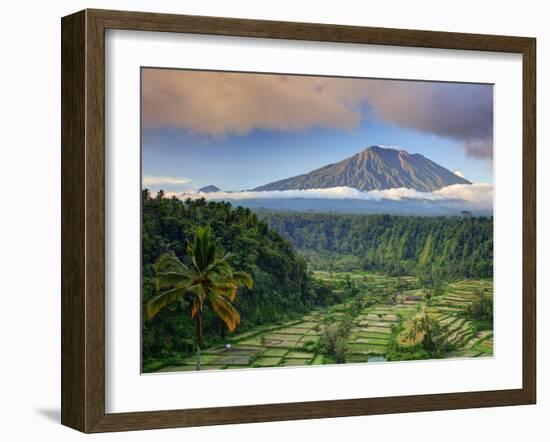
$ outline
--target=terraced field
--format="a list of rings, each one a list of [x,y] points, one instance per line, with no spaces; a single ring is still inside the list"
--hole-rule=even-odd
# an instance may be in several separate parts
[[[346,340],[346,363],[385,361],[393,329],[394,337],[400,345],[404,347],[414,345],[406,336],[413,318],[428,314],[442,324],[449,325],[450,339],[456,349],[445,357],[470,357],[491,356],[493,352],[493,331],[477,331],[475,324],[464,317],[463,312],[473,302],[476,292],[482,290],[488,295],[492,295],[492,281],[479,281],[467,280],[449,284],[441,295],[428,300],[425,296],[425,291],[420,289],[395,289],[396,278],[359,272],[332,274],[318,272],[315,277],[339,287],[345,283],[352,284],[360,282],[367,288],[360,294],[367,299],[372,292],[381,293],[384,302],[369,303],[355,315]],[[204,350],[201,357],[201,366],[203,370],[257,367],[281,367],[315,365],[334,363],[334,359],[320,352],[317,343],[328,324],[338,324],[347,312],[353,299],[327,308],[314,310],[297,320],[270,327],[260,327],[246,333],[236,335],[226,340],[230,347],[221,346]],[[195,355],[182,358],[181,363],[162,368],[157,371],[184,371],[195,370]],[[398,278],[401,285],[416,286],[415,277]]]
[[[460,315],[474,300],[476,291],[482,290],[488,296],[492,297],[493,293],[492,281],[473,281],[469,280],[449,284],[444,295],[434,298],[430,306],[426,308],[426,312],[435,317],[440,323],[448,325],[451,332],[450,341],[459,348],[448,356],[451,357],[469,357],[492,356],[493,352],[493,335],[492,331],[484,330],[478,332],[472,321],[465,319]]]

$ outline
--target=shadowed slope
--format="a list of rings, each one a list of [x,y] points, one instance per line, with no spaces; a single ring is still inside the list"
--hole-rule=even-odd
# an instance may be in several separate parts
[[[372,146],[353,156],[337,163],[325,166],[308,173],[270,183],[253,189],[257,191],[290,190],[295,190],[344,186],[355,188],[361,191],[379,190],[404,187],[426,192],[430,192],[454,184],[471,184],[469,181],[455,174],[443,167],[419,154],[410,154],[406,151],[376,146]]]

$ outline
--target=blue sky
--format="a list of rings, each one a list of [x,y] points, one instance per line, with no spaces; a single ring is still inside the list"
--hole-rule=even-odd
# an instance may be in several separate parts
[[[273,181],[308,172],[316,168],[347,158],[372,145],[399,146],[411,153],[419,153],[452,171],[459,171],[472,182],[492,183],[492,87],[487,85],[470,85],[374,80],[325,79],[317,77],[287,77],[247,74],[153,70],[155,75],[143,76],[142,174],[149,179],[147,187],[151,190],[183,191],[212,184],[229,191],[250,189]]]

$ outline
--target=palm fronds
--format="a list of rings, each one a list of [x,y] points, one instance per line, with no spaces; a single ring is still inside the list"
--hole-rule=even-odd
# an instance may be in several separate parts
[[[191,317],[199,322],[206,300],[230,331],[234,331],[240,322],[240,316],[233,304],[236,298],[239,287],[245,287],[249,289],[253,288],[253,279],[248,273],[240,271],[233,271],[228,261],[229,253],[222,256],[218,256],[216,244],[212,237],[212,232],[210,226],[197,228],[193,240],[187,248],[193,267],[188,267],[175,256],[167,253],[161,256],[156,264],[157,278],[156,288],[159,294],[147,304],[147,315],[150,319],[168,305],[179,300],[185,296],[191,298]],[[197,330],[197,342],[202,331]]]

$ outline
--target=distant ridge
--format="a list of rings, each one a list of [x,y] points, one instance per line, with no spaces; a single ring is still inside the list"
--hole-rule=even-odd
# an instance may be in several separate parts
[[[208,193],[219,192],[220,190],[217,186],[213,185],[209,185],[199,189],[199,192],[206,193]]]
[[[327,165],[308,173],[276,181],[253,189],[257,191],[296,190],[345,186],[355,188],[361,191],[381,190],[395,188],[409,188],[424,192],[430,192],[454,184],[471,184],[471,182],[457,175],[420,154],[410,154],[404,150],[379,146],[372,146],[351,157],[336,163]]]

